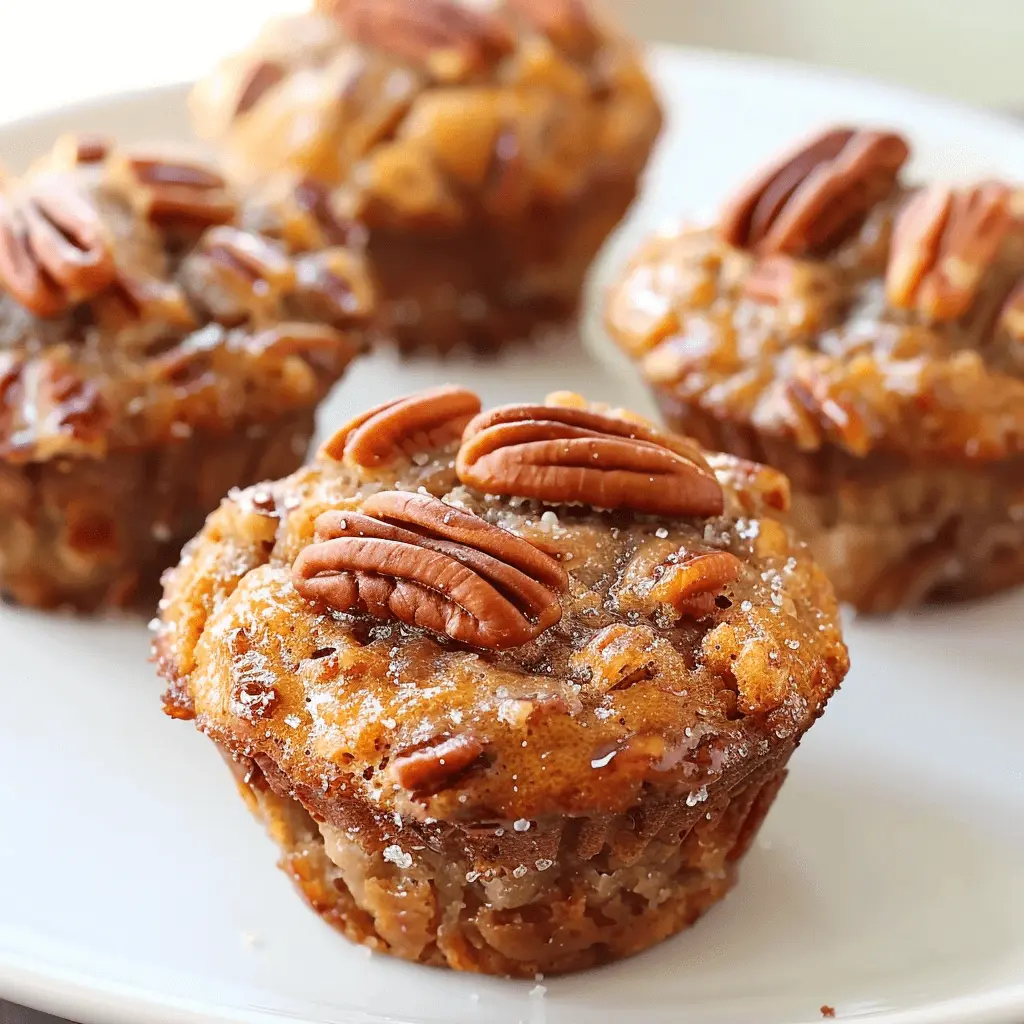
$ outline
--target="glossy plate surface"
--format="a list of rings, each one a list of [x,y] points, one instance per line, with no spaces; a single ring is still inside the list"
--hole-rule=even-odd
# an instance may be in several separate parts
[[[791,1024],[821,1020],[820,1006],[834,1006],[837,1016],[903,1024],[1024,1021],[1024,652],[1021,641],[1024,593],[980,604],[848,628],[855,669],[794,760],[793,771],[732,896],[689,932],[628,963],[535,986],[415,968],[350,946],[306,909],[274,866],[275,849],[249,817],[212,745],[187,727],[162,718],[142,621],[87,622],[0,608],[0,996],[91,1022],[135,1024],[310,1021],[422,1024],[617,1024],[630,1019],[652,1024]],[[704,214],[760,159],[823,121],[852,120],[899,126],[913,137],[921,174],[1018,176],[1024,164],[1024,130],[992,116],[869,83],[791,67],[663,49],[654,61],[673,121],[642,202],[596,272],[599,281],[619,264],[643,233],[659,222]],[[549,389],[571,387],[593,397],[650,410],[643,389],[596,329],[595,302],[585,322],[586,351],[564,341],[512,353],[501,361],[400,362],[385,352],[363,362],[344,380],[322,414],[325,427],[390,395],[449,380],[471,384],[490,402],[539,398]],[[185,135],[184,88],[173,87],[105,101],[0,129],[0,158],[16,167],[42,152],[56,133],[78,127],[136,139]]]

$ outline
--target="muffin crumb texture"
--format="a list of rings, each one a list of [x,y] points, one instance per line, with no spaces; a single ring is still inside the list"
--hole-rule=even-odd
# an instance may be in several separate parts
[[[282,864],[317,911],[357,942],[415,961],[522,977],[573,970],[631,955],[686,927],[725,894],[785,775],[787,758],[846,674],[847,660],[831,586],[781,520],[789,492],[780,474],[664,433],[639,418],[561,393],[545,403],[484,411],[464,388],[443,388],[398,401],[340,428],[311,465],[278,482],[231,493],[168,576],[155,645],[170,715],[193,720],[225,752],[245,798],[282,848]],[[670,514],[651,513],[636,475],[669,466],[687,485]],[[515,458],[489,463],[483,480],[477,455],[518,447]],[[614,452],[595,469],[590,453]]]

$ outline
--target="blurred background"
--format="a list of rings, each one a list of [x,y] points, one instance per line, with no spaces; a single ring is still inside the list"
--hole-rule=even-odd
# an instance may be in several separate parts
[[[1020,48],[1024,33],[1023,0],[657,0],[604,0],[638,34],[646,39],[736,50],[840,67],[985,105],[1024,112],[1024,76]],[[31,0],[27,3],[4,0],[4,59],[0,64],[0,117],[5,118],[105,92],[180,80],[203,72],[226,47],[237,45],[243,26],[250,35],[270,13],[303,9],[307,0],[181,0],[160,4],[126,0]]]

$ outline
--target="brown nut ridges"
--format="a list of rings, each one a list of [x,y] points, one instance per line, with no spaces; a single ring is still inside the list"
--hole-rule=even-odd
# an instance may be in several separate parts
[[[344,612],[366,613],[383,620],[394,618],[477,648],[496,650],[526,644],[562,618],[557,593],[567,588],[567,575],[557,562],[525,540],[428,495],[389,490],[364,500],[361,512],[334,511],[322,513],[316,520],[316,541],[301,552],[293,567],[293,583],[300,594]]]
[[[670,437],[643,425],[584,409],[541,405],[508,405],[485,412],[469,423],[455,464],[461,482],[487,493],[534,498],[552,504],[585,504],[604,509],[626,509],[659,515],[708,516],[723,512],[723,491],[696,446],[678,437]]]
[[[823,251],[837,244],[858,227],[871,207],[894,188],[899,171],[911,152],[906,141],[897,133],[838,127],[823,132],[757,173],[724,209],[718,228],[723,240],[736,247],[749,249],[761,256],[776,254],[799,256]]]
[[[96,295],[111,283],[115,275],[112,243],[94,203],[64,175],[53,175],[41,179],[21,197],[16,198],[0,195],[0,283],[29,311],[42,318],[57,316],[73,304]]]

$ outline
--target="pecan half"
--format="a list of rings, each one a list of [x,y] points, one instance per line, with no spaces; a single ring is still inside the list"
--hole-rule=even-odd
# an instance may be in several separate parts
[[[110,239],[99,212],[94,203],[65,176],[54,176],[39,180],[18,202],[0,195],[0,282],[16,300],[37,316],[52,317],[64,312],[69,306],[98,294],[113,280],[116,271]]]
[[[757,174],[726,207],[719,222],[719,233],[728,244],[762,254],[783,253],[797,256],[824,251],[840,243],[860,226],[869,209],[893,190],[900,169],[910,154],[907,142],[896,133],[834,128],[816,137]]]
[[[141,149],[129,149],[112,155],[109,165],[110,178],[124,188],[134,209],[159,228],[175,230],[199,230],[212,225],[225,224],[233,220],[236,212],[236,204],[224,178],[212,165],[190,155]]]
[[[402,455],[438,449],[460,438],[465,427],[481,408],[480,398],[472,392],[460,387],[449,385],[403,397],[373,408],[345,424],[321,447],[321,455],[342,461],[351,467],[378,468]]]
[[[688,445],[682,438],[671,438],[641,424],[583,409],[540,405],[503,406],[478,416],[467,426],[456,462],[457,477],[465,484],[487,493],[535,498],[552,504],[583,503],[605,509],[625,508],[661,515],[717,515],[723,511],[723,491],[696,447]]]
[[[476,72],[484,70],[513,50],[514,41],[506,24],[492,13],[471,9],[454,0],[338,0],[331,11],[352,38],[359,43],[384,50],[423,68],[442,81],[459,81]]]
[[[562,618],[557,592],[566,589],[568,577],[557,562],[527,541],[428,495],[391,491],[374,494],[363,503],[361,512],[325,512],[316,519],[316,541],[301,552],[293,568],[293,584],[302,596],[325,603],[343,612],[365,613],[382,620],[396,619],[475,647],[494,650],[519,646],[533,640]]]
[[[651,590],[651,596],[656,600],[671,606],[680,617],[704,618],[714,613],[717,599],[725,586],[737,579],[742,569],[742,561],[729,552],[716,551],[699,554],[691,554],[666,565],[660,578]]]
[[[387,775],[405,789],[412,792],[436,791],[477,762],[486,749],[476,737],[461,734],[455,736],[436,739],[424,746],[398,753],[388,766]]]
[[[1013,222],[1010,187],[998,182],[986,182],[971,188],[958,190],[937,184],[920,190],[904,205],[895,222],[886,279],[886,293],[889,303],[897,308],[915,310],[929,321],[944,321],[959,318],[971,308]]]

